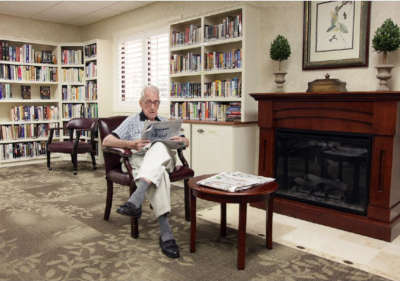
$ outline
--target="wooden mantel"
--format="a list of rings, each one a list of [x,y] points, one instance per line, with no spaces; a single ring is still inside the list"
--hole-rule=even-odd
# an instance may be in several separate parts
[[[274,177],[274,167],[275,129],[278,128],[372,134],[371,168],[370,175],[369,198],[367,216],[353,214],[283,198],[276,198],[274,211],[278,213],[329,226],[387,241],[391,241],[400,234],[400,92],[378,92],[326,92],[322,93],[314,92],[282,93],[258,93],[250,94],[258,103],[258,124],[260,128],[260,141],[259,174],[265,176]],[[255,204],[253,205],[262,208],[263,206]]]

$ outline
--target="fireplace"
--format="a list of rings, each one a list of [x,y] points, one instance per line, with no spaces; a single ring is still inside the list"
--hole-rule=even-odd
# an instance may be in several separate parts
[[[275,143],[275,178],[279,185],[276,195],[281,197],[357,214],[366,215],[367,211],[369,180],[369,169],[371,146],[371,134],[356,134],[299,130],[277,129]]]
[[[325,93],[308,92],[304,93],[264,93],[250,94],[258,103],[258,124],[260,128],[259,155],[259,175],[276,178],[279,185],[274,206],[274,212],[387,241],[391,241],[400,234],[400,92],[329,92]],[[255,207],[266,208],[260,204],[250,204]]]

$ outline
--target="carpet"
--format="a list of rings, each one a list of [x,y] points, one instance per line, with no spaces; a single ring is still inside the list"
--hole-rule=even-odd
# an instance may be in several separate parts
[[[158,244],[159,231],[157,221],[146,199],[143,205],[143,215],[139,222],[139,240],[130,237],[130,219],[115,213],[115,208],[128,199],[128,187],[115,185],[113,208],[109,222],[103,220],[105,204],[106,185],[104,168],[100,166],[97,170],[93,170],[90,163],[78,163],[78,176],[73,176],[71,163],[62,161],[52,164],[54,170],[48,171],[45,164],[34,164],[0,169],[0,280],[160,280],[346,280],[389,280],[372,274],[276,243],[273,244],[273,250],[266,250],[265,240],[258,236],[247,235],[246,246],[246,268],[243,272],[236,269],[237,255],[237,231],[229,228],[227,237],[219,237],[219,225],[197,218],[196,254],[189,253],[190,224],[184,221],[183,188],[172,186],[171,201],[172,211],[168,218],[180,249],[181,258],[171,260],[162,254]],[[198,200],[198,210],[213,207],[216,203]]]

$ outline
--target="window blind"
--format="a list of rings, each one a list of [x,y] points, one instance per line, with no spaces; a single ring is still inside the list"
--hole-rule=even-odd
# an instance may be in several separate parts
[[[169,94],[169,41],[168,34],[164,28],[161,30],[142,33],[125,37],[118,40],[118,75],[117,82],[118,86],[117,95],[118,93],[117,101],[119,106],[130,105],[128,106],[139,107],[140,92],[143,85],[154,85],[158,87],[160,91],[161,106],[167,106],[167,102]]]

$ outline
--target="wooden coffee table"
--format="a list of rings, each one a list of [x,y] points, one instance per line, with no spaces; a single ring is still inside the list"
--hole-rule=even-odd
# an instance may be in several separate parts
[[[228,192],[203,186],[197,185],[197,182],[212,176],[213,174],[194,177],[189,180],[190,194],[190,203],[191,213],[190,211],[191,223],[190,252],[195,253],[196,227],[196,198],[221,203],[221,236],[226,236],[226,203],[239,203],[239,217],[238,240],[238,257],[237,268],[242,271],[245,267],[245,252],[247,204],[250,203],[265,201],[267,205],[266,212],[266,246],[268,249],[272,249],[272,227],[273,205],[274,192],[278,188],[278,184],[275,182],[259,185],[243,191],[235,192]]]

